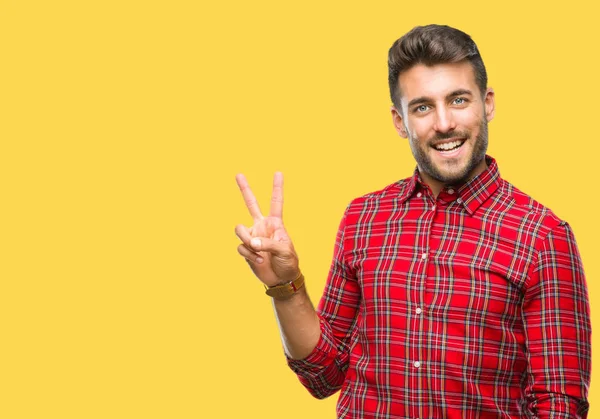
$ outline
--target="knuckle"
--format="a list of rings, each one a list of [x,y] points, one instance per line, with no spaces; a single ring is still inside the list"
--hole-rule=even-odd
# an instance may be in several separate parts
[[[284,259],[290,259],[292,256],[292,252],[286,247],[282,247],[279,252],[280,256]]]

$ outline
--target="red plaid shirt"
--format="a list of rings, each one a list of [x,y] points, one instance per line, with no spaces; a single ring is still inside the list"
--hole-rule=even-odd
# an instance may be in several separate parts
[[[591,365],[591,330],[587,286],[574,236],[568,224],[500,177],[495,160],[488,156],[488,169],[456,190],[445,188],[435,200],[430,189],[422,183],[416,170],[414,176],[352,201],[344,214],[337,236],[333,260],[325,291],[317,310],[321,320],[321,338],[312,353],[303,360],[287,360],[314,397],[324,398],[341,389],[337,410],[339,418],[586,418]]]

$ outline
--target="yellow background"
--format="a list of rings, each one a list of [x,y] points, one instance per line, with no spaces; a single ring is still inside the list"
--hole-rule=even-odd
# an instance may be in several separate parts
[[[267,211],[273,171],[282,170],[285,176],[285,219],[299,255],[315,305],[322,291],[331,258],[336,228],[349,200],[410,175],[415,165],[407,143],[394,132],[389,111],[386,59],[391,42],[416,25],[440,22],[470,33],[480,47],[497,100],[496,118],[490,125],[490,154],[498,159],[501,175],[569,221],[575,232],[587,273],[591,302],[600,299],[597,220],[598,120],[597,13],[578,0],[553,6],[545,2],[463,2],[337,1],[326,2],[64,1],[1,1],[0,6],[0,212],[0,418],[334,418],[337,395],[322,402],[312,398],[286,366],[270,302],[236,250],[235,224],[251,222],[234,181],[235,173],[243,172]],[[599,391],[592,378],[590,418],[600,417]],[[600,324],[596,310],[591,322]],[[595,334],[594,353],[600,348]]]

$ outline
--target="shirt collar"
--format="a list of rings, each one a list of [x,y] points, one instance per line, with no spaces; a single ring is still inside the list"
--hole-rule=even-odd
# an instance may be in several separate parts
[[[480,174],[459,187],[457,193],[457,200],[466,210],[472,216],[480,206],[484,202],[500,187],[501,179],[496,160],[492,156],[486,155],[487,168]],[[417,191],[428,187],[421,179],[419,175],[418,168],[416,168],[412,177],[407,179],[399,193],[399,198],[402,203]]]
[[[470,215],[473,215],[478,208],[498,189],[501,183],[501,179],[496,160],[490,156],[486,155],[486,162],[488,166],[483,172],[460,187],[458,191],[458,195],[461,200],[463,205]]]
[[[407,199],[414,194],[420,179],[418,172],[418,167],[414,173],[411,177],[399,182],[400,190],[398,193],[398,199],[400,203],[404,202]]]

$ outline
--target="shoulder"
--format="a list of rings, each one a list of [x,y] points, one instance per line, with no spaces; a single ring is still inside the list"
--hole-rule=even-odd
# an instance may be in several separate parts
[[[346,225],[356,225],[373,222],[384,218],[397,210],[404,197],[408,196],[412,191],[414,187],[414,181],[410,178],[406,178],[395,182],[384,187],[355,198],[347,205],[344,215],[343,222]]]
[[[506,180],[501,179],[500,185],[498,189],[496,200],[500,200],[510,203],[507,212],[509,217],[520,221],[521,228],[537,233],[535,235],[539,239],[545,238],[548,233],[557,227],[566,225],[567,223],[556,215],[551,209],[536,200],[526,193],[522,191]]]
[[[384,187],[355,198],[350,202],[347,208],[348,211],[357,210],[361,210],[366,206],[380,206],[394,201],[399,197],[407,193],[410,193],[411,183],[411,177],[394,182]]]

